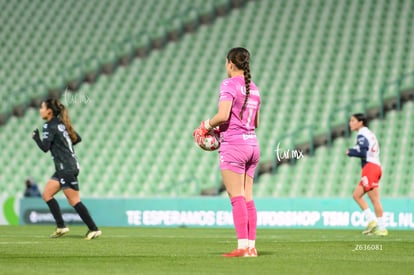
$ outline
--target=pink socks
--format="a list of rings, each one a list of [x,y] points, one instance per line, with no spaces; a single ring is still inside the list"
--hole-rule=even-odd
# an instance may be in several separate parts
[[[252,240],[256,240],[256,236],[257,218],[257,213],[254,201],[252,200],[247,202],[246,201],[248,220],[248,237],[249,241]]]
[[[244,248],[249,247],[254,248],[255,246],[256,235],[257,219],[257,211],[253,200],[246,202],[243,196],[232,197],[231,199],[233,219],[237,235],[238,243],[238,248]]]
[[[239,239],[248,239],[248,213],[246,204],[245,199],[243,196],[237,196],[232,198],[231,199],[232,209],[233,219],[238,240]]]

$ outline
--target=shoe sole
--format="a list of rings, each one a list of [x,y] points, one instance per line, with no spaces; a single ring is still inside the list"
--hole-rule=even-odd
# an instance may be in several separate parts
[[[248,255],[247,254],[241,255],[236,255],[222,254],[222,256],[227,258],[238,257],[248,257]]]
[[[95,239],[102,235],[102,232],[100,231],[95,232],[91,237],[85,237],[85,240],[90,240]]]
[[[59,233],[55,235],[51,235],[48,237],[53,238],[58,238],[63,236],[69,232],[69,230],[61,233]]]
[[[373,229],[363,231],[362,233],[363,235],[367,235],[371,234],[375,231],[376,227],[371,228]]]

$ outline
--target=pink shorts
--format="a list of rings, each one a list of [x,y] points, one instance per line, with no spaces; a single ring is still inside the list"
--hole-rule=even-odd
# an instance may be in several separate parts
[[[236,173],[241,174],[246,174],[253,178],[255,173],[255,170],[260,158],[260,150],[258,146],[250,145],[236,144],[238,145],[230,144],[221,144],[219,151],[220,161],[220,170],[230,170]]]
[[[367,162],[364,166],[362,170],[361,180],[360,180],[359,184],[363,187],[365,192],[367,192],[379,186],[379,181],[382,175],[382,171],[381,167],[373,163]]]

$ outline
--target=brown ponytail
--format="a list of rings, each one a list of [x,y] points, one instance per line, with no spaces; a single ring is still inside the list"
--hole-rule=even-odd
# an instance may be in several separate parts
[[[75,131],[70,120],[67,108],[62,104],[59,105],[61,111],[60,116],[60,117],[66,128],[73,143],[77,141],[77,136]]]
[[[62,121],[65,126],[72,141],[72,142],[76,142],[78,138],[76,133],[73,127],[70,119],[69,116],[67,108],[57,99],[48,99],[44,101],[46,105],[47,108],[52,110],[54,116],[59,117]]]
[[[227,59],[233,63],[237,68],[243,70],[244,74],[244,78],[246,91],[245,99],[240,113],[239,115],[241,120],[243,117],[243,112],[245,111],[248,100],[250,93],[250,84],[251,80],[250,65],[250,54],[247,49],[239,47],[238,48],[234,48],[229,51],[227,55]]]

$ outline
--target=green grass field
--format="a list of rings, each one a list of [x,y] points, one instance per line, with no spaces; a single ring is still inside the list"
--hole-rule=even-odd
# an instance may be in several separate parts
[[[0,226],[0,274],[414,274],[414,234],[410,231],[391,231],[388,237],[370,237],[361,235],[359,231],[351,230],[300,230],[262,229],[258,230],[257,246],[259,258],[223,258],[220,254],[233,250],[236,245],[234,229],[202,229],[180,228],[172,229],[150,228],[116,228],[112,227],[102,228],[104,234],[101,238],[90,241],[82,240],[87,228],[80,226],[72,226],[70,234],[58,239],[51,239],[47,237],[54,229],[50,226]]]

